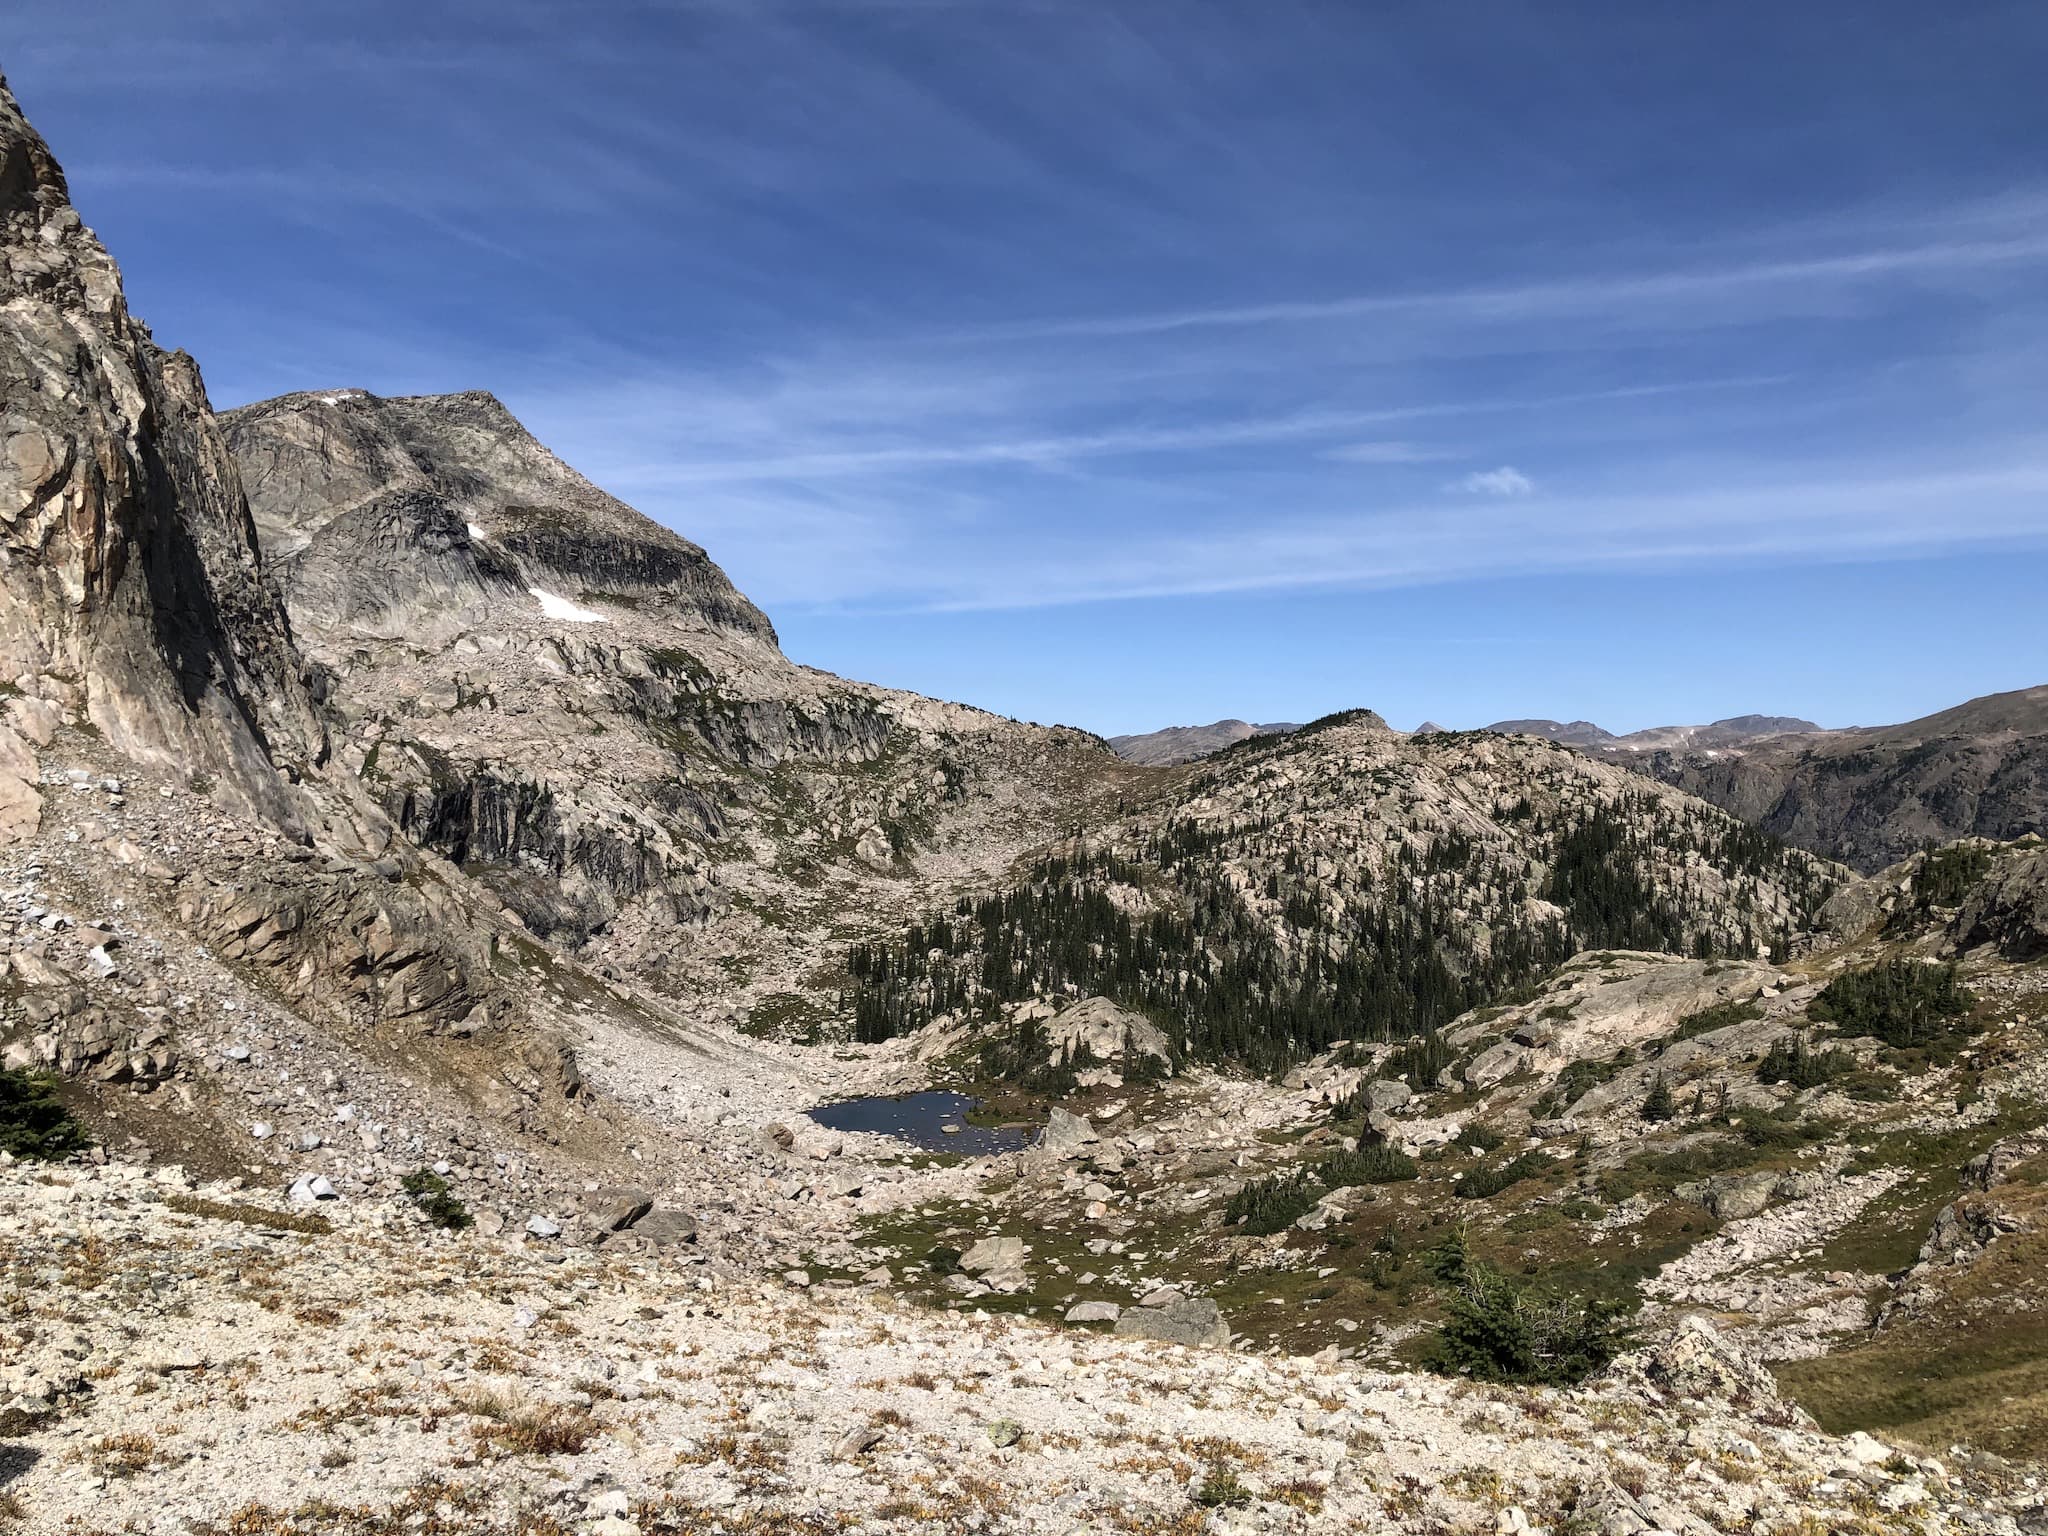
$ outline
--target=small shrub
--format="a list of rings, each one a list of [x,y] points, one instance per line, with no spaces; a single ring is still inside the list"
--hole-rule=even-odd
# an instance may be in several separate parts
[[[1746,1145],[1759,1150],[1785,1150],[1828,1139],[1839,1129],[1835,1122],[1816,1117],[1801,1120],[1788,1105],[1784,1110],[1773,1112],[1748,1112],[1738,1118],[1737,1127]]]
[[[519,1404],[503,1415],[471,1429],[472,1436],[481,1444],[511,1454],[548,1455],[580,1453],[601,1428],[595,1418],[586,1411],[563,1404]]]
[[[458,1231],[469,1227],[473,1220],[465,1204],[453,1195],[446,1180],[429,1169],[421,1168],[401,1179],[401,1187],[435,1226],[445,1230]]]
[[[1663,1073],[1659,1072],[1655,1077],[1650,1091],[1643,1104],[1640,1112],[1643,1119],[1652,1123],[1661,1123],[1673,1119],[1677,1112],[1673,1094]]]
[[[1194,1502],[1205,1508],[1240,1508],[1248,1506],[1254,1497],[1232,1470],[1211,1470],[1193,1494]]]
[[[1471,1258],[1462,1228],[1428,1257],[1448,1313],[1424,1359],[1431,1370],[1483,1380],[1521,1384],[1574,1385],[1606,1366],[1629,1344],[1622,1303],[1526,1288],[1491,1265]]]
[[[1284,1230],[1314,1207],[1321,1193],[1321,1186],[1308,1170],[1302,1169],[1289,1174],[1279,1174],[1243,1185],[1227,1204],[1224,1218],[1225,1224],[1241,1226],[1244,1235],[1267,1235]]]
[[[1801,1035],[1775,1040],[1757,1067],[1757,1080],[1765,1084],[1785,1083],[1802,1090],[1821,1086],[1855,1070],[1855,1057],[1838,1047],[1814,1053],[1805,1036]]]
[[[0,1071],[0,1149],[22,1159],[47,1161],[60,1159],[90,1146],[90,1136],[56,1095],[56,1080],[48,1075],[17,1071]]]
[[[1500,1167],[1473,1169],[1456,1186],[1457,1196],[1469,1199],[1490,1198],[1515,1184],[1550,1171],[1555,1165],[1547,1155],[1539,1151],[1528,1151]]]
[[[1482,1154],[1497,1150],[1505,1144],[1506,1137],[1496,1130],[1473,1121],[1462,1128],[1455,1139],[1456,1143]]]
[[[210,1219],[231,1221],[261,1229],[289,1231],[312,1235],[324,1235],[333,1232],[333,1224],[324,1217],[308,1212],[280,1212],[245,1203],[213,1201],[190,1195],[174,1193],[166,1197],[164,1203],[167,1208],[181,1213]]]
[[[1338,1152],[1322,1164],[1318,1171],[1320,1182],[1331,1189],[1414,1180],[1420,1174],[1415,1160],[1385,1140],[1362,1141],[1357,1150]]]
[[[1832,1084],[1836,1090],[1859,1102],[1871,1103],[1886,1102],[1897,1099],[1899,1095],[1898,1081],[1888,1073],[1874,1068],[1847,1072]]]

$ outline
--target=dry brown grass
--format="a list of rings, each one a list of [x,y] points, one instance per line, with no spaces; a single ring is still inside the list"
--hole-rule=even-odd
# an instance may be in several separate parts
[[[310,1235],[327,1235],[334,1230],[327,1218],[308,1213],[282,1212],[244,1203],[219,1202],[182,1194],[172,1194],[163,1201],[168,1208],[183,1214],[232,1222],[268,1230],[287,1231]]]
[[[502,1454],[551,1455],[580,1453],[601,1431],[601,1425],[588,1411],[557,1403],[520,1403],[504,1414],[472,1427],[470,1433],[480,1447],[487,1447]]]

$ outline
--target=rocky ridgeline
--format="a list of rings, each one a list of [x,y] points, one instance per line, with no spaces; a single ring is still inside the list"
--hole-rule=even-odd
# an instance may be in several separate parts
[[[1528,986],[1579,949],[1613,946],[1752,959],[1808,944],[1824,900],[1853,877],[1843,868],[1778,844],[1702,803],[1546,741],[1481,733],[1406,736],[1359,711],[1274,740],[1252,739],[1161,786],[1134,811],[1058,847],[995,902],[936,912],[894,948],[853,952],[858,1030],[870,1040],[1037,997],[1060,1001],[1098,991],[1178,1021],[1177,1053],[1270,1069],[1318,1052],[1337,1039],[1402,1036],[1443,1026],[1467,1009]]]
[[[1303,1359],[1266,1360],[986,1316],[941,1317],[899,1309],[869,1290],[765,1287],[681,1248],[562,1253],[548,1238],[437,1234],[406,1204],[356,1204],[318,1223],[253,1206],[235,1189],[114,1166],[52,1177],[0,1166],[0,1278],[20,1299],[1,1322],[0,1424],[23,1453],[9,1474],[7,1512],[33,1529],[298,1529],[345,1534],[411,1528],[639,1535],[710,1528],[761,1530],[1474,1530],[2011,1532],[2040,1517],[2042,1493],[1995,1458],[1904,1455],[1868,1436],[1828,1437],[1778,1399],[1768,1374],[1702,1320],[1582,1391],[1523,1393]]]
[[[263,545],[290,591],[295,618],[302,609],[319,616],[321,638],[365,631],[385,639],[406,633],[403,625],[431,619],[436,599],[474,622],[487,616],[485,605],[522,587],[605,594],[621,605],[656,604],[681,621],[775,645],[768,618],[737,592],[704,550],[605,494],[534,439],[499,401],[486,392],[385,399],[357,389],[289,395],[227,412],[220,426],[240,468]]]

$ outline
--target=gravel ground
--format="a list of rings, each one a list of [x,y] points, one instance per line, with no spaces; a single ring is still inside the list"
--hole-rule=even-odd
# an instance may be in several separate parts
[[[403,1202],[323,1203],[324,1232],[290,1231],[236,1189],[122,1164],[0,1169],[0,1506],[20,1531],[64,1533],[886,1531],[2018,1531],[2043,1518],[2040,1489],[2023,1471],[1988,1458],[1924,1459],[1822,1434],[1769,1394],[1768,1378],[1703,1323],[1585,1392],[1515,1391],[1300,1358],[1253,1358],[1000,1318],[908,1310],[871,1291],[765,1286],[689,1253],[621,1254],[434,1232]]]

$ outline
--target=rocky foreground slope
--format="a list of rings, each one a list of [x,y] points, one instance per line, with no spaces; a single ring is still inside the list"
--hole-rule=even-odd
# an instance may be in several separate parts
[[[357,1204],[325,1222],[264,1213],[231,1188],[192,1185],[176,1171],[112,1168],[30,1176],[0,1167],[0,1279],[15,1300],[0,1322],[0,1432],[10,1433],[0,1517],[42,1532],[555,1533],[1004,1531],[1443,1530],[2010,1532],[2039,1520],[2042,1492],[1997,1458],[1902,1455],[1865,1436],[1827,1436],[1777,1397],[1767,1374],[1702,1321],[1582,1391],[1527,1393],[1362,1369],[1322,1358],[1247,1359],[1005,1318],[922,1314],[867,1291],[804,1289],[634,1250],[563,1255],[535,1242],[438,1236],[409,1208]]]

